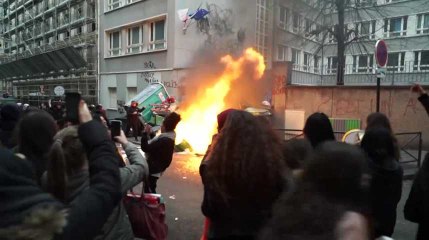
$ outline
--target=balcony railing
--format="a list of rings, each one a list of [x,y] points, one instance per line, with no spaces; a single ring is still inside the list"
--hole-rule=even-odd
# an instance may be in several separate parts
[[[406,85],[412,82],[417,82],[425,84],[429,84],[429,64],[417,63],[413,61],[411,62],[406,62],[398,66],[388,66],[385,78],[381,80],[383,85]],[[292,75],[291,82],[292,84],[315,85],[336,85],[337,66],[330,66],[326,65],[319,67],[300,65],[294,64],[292,68]],[[351,64],[345,66],[344,83],[346,85],[376,85],[376,66],[358,66]]]

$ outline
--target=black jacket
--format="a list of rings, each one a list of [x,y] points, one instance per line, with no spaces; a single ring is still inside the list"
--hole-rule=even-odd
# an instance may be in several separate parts
[[[416,240],[425,240],[429,239],[429,162],[427,159],[429,158],[429,154],[427,154],[423,163],[415,178],[408,198],[405,205],[404,209],[404,213],[405,219],[419,224]]]
[[[369,160],[369,167],[372,175],[369,198],[370,200],[371,214],[374,221],[375,237],[386,236],[392,236],[396,222],[396,210],[402,194],[402,185],[403,169],[393,158],[392,160],[395,165],[388,169],[382,167]]]
[[[0,126],[0,139],[1,145],[9,149],[11,149],[16,146],[16,144],[13,138],[13,135],[14,131],[17,121],[1,121]]]
[[[161,137],[154,141],[149,144],[148,142],[149,138],[147,134],[143,134],[141,140],[141,148],[146,154],[149,167],[149,173],[154,174],[164,172],[170,165],[172,161],[174,150],[175,141],[173,139],[166,137]]]
[[[0,239],[7,239],[15,237],[18,233],[26,230],[34,233],[55,234],[55,239],[93,239],[98,233],[112,211],[117,205],[121,198],[119,170],[114,146],[104,127],[95,120],[79,126],[79,136],[86,149],[89,161],[90,183],[90,188],[79,196],[67,209],[50,195],[42,191],[33,179],[31,165],[27,160],[17,157],[11,153],[4,150],[0,150],[0,198]],[[36,217],[38,216],[46,221],[48,211],[52,223],[42,226],[36,223],[32,225],[25,221],[29,216]],[[67,216],[62,209],[68,210]],[[63,233],[58,233],[59,229]]]
[[[243,200],[231,197],[228,200],[228,204],[224,201],[222,196],[211,188],[206,179],[206,167],[207,161],[200,166],[200,172],[204,188],[204,194],[201,208],[203,215],[210,219],[210,223],[208,235],[208,240],[226,240],[230,239],[251,240],[255,239],[259,231],[266,223],[271,216],[271,209],[274,202],[281,193],[287,182],[279,182],[277,189],[272,190],[277,193],[273,200],[268,195],[264,202],[256,202],[252,198],[247,201],[243,202]],[[254,194],[258,196],[258,191],[256,188]]]

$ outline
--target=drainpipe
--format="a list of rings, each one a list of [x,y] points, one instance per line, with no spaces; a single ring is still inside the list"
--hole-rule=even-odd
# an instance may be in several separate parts
[[[97,69],[97,103],[100,104],[100,80],[101,82],[100,75],[100,58],[101,60],[100,51],[100,17],[99,4],[102,4],[98,2],[100,1],[95,1],[95,13],[97,17],[96,19],[97,23],[96,25],[97,27]]]

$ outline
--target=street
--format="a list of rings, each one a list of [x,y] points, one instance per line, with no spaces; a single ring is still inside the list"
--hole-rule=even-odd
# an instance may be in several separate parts
[[[198,166],[201,158],[190,154],[181,154],[175,153],[172,164],[158,182],[158,192],[162,194],[166,203],[167,223],[169,227],[169,235],[168,239],[173,240],[195,240],[200,238],[202,232],[204,219],[200,209],[203,194],[203,190],[198,170]],[[413,240],[417,229],[417,225],[405,220],[403,214],[403,207],[410,191],[412,180],[405,180],[403,183],[403,190],[402,197],[397,209],[397,222],[393,238],[397,240]]]
[[[179,154],[175,153],[172,164],[158,182],[157,192],[161,193],[166,203],[167,224],[169,228],[168,239],[175,240],[190,240],[199,239],[201,235],[203,227],[204,219],[200,208],[203,196],[203,189],[198,171],[198,167],[202,157],[196,157],[189,154]]]

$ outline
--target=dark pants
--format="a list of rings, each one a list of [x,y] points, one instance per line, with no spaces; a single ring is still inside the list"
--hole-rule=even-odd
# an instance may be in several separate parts
[[[130,129],[132,128],[133,134],[133,138],[134,136],[136,140],[140,133],[141,129],[141,125],[142,125],[138,117],[139,116],[128,116],[127,121],[127,126],[126,131],[125,133],[127,137],[129,134]]]
[[[145,192],[148,193],[156,193],[157,182],[159,178],[157,177],[151,176],[150,175],[148,179],[149,181],[148,185],[147,183],[145,187]]]

